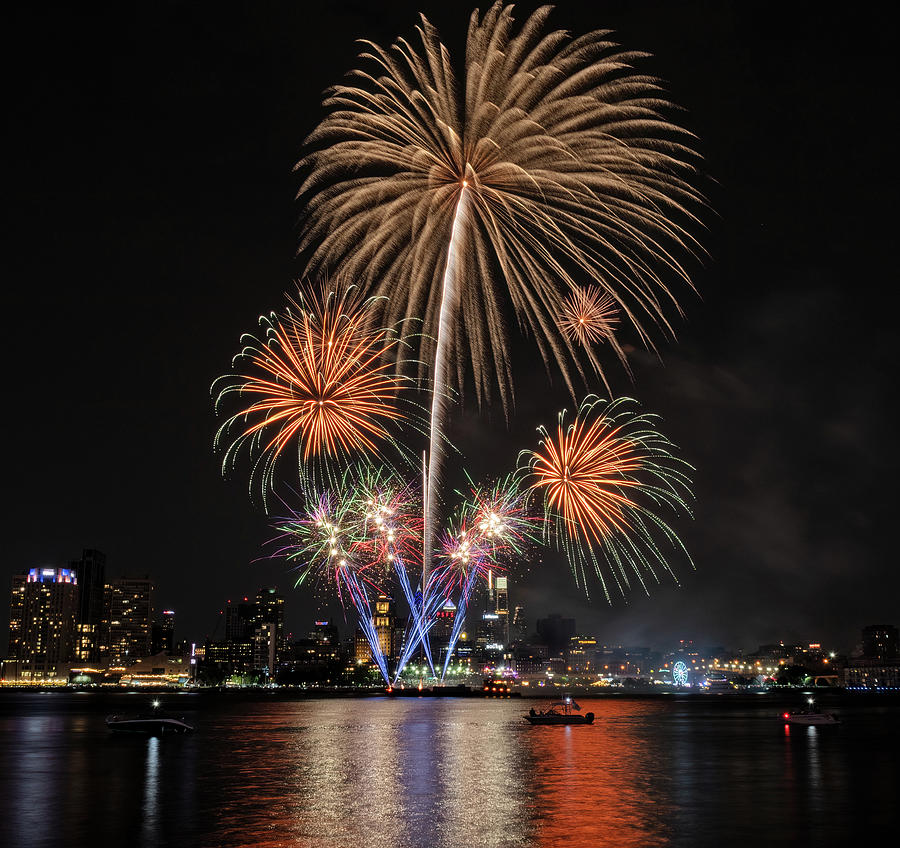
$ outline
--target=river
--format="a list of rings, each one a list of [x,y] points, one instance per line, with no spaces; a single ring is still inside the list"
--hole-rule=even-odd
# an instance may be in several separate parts
[[[864,836],[897,829],[900,699],[825,695],[822,703],[840,714],[842,725],[832,728],[788,728],[777,718],[787,703],[796,704],[801,696],[674,696],[666,698],[611,697],[580,702],[597,717],[590,727],[531,727],[521,717],[535,703],[526,699],[345,698],[301,699],[236,693],[163,695],[164,706],[197,726],[195,734],[149,738],[112,734],[104,724],[105,714],[146,709],[148,694],[0,691],[0,795],[6,803],[3,831],[11,846],[111,846],[377,848],[459,848],[465,846],[565,846],[571,848],[668,846],[845,845]]]

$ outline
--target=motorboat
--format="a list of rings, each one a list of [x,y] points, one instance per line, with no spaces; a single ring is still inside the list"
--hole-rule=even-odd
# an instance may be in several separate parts
[[[810,726],[830,726],[840,724],[840,720],[832,713],[820,711],[815,709],[814,701],[811,697],[808,701],[808,707],[803,709],[797,709],[783,712],[781,717],[786,724]]]
[[[148,714],[114,715],[107,716],[106,725],[111,731],[134,733],[149,735],[162,735],[168,733],[184,733],[193,731],[194,727],[187,722],[183,717],[175,717],[159,711],[159,701],[153,701],[154,712]]]
[[[533,725],[589,725],[594,723],[594,713],[580,714],[581,707],[569,696],[564,696],[561,700],[552,702],[549,709],[545,711],[538,711],[533,708],[523,717]]]

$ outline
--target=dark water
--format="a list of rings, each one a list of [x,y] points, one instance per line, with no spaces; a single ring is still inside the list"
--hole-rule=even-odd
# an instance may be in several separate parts
[[[618,846],[846,845],[873,834],[898,833],[900,702],[858,697],[820,703],[836,709],[844,721],[838,728],[787,728],[777,719],[786,702],[766,696],[582,701],[597,717],[594,727],[530,727],[521,718],[532,703],[526,700],[388,699],[275,700],[235,696],[168,695],[164,705],[198,724],[194,735],[148,738],[111,735],[103,725],[106,713],[144,709],[148,695],[0,692],[0,797],[4,802],[3,842],[15,846],[318,846],[336,848],[347,846],[566,846],[570,848]]]

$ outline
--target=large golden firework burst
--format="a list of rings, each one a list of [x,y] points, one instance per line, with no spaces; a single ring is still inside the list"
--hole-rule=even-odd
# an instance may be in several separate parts
[[[506,330],[510,303],[520,324],[530,329],[546,361],[556,361],[574,394],[571,370],[578,351],[559,325],[566,297],[585,276],[602,289],[649,346],[648,321],[670,330],[666,306],[679,309],[668,285],[675,277],[690,282],[679,258],[700,250],[690,233],[702,197],[691,184],[697,173],[692,136],[667,117],[674,112],[657,80],[635,69],[646,54],[620,48],[605,30],[576,37],[544,29],[551,7],[541,7],[516,28],[510,7],[497,2],[482,16],[472,13],[461,75],[428,19],[417,28],[419,44],[401,38],[388,49],[369,42],[349,80],[332,88],[325,102],[329,114],[305,142],[309,151],[297,165],[304,177],[299,194],[306,206],[301,244],[312,272],[339,266],[368,289],[391,296],[385,304],[391,320],[408,317],[425,320],[419,358],[442,393],[438,351],[444,345],[460,386],[467,361],[473,369],[479,401],[496,381],[505,405],[511,401],[512,384]],[[603,373],[594,349],[583,350],[597,372]]]

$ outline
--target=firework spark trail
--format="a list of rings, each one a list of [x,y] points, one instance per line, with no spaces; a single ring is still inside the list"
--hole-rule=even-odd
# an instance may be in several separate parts
[[[535,540],[536,519],[529,514],[526,492],[521,489],[521,478],[511,475],[488,487],[472,485],[468,499],[461,505],[457,528],[452,527],[445,536],[442,544],[441,565],[436,569],[437,587],[435,595],[441,598],[442,603],[456,595],[457,612],[441,676],[443,680],[464,622],[470,597],[479,579],[488,580],[493,569],[502,568],[501,561],[515,554],[520,554],[526,546]]]
[[[611,579],[623,597],[633,575],[648,593],[647,577],[658,583],[657,566],[676,578],[657,539],[692,562],[675,531],[656,513],[659,508],[691,514],[686,502],[691,496],[690,466],[674,454],[675,446],[658,430],[658,417],[638,411],[634,400],[623,398],[607,401],[590,395],[580,406],[572,424],[565,425],[565,411],[561,412],[555,435],[540,427],[541,442],[538,451],[524,451],[520,456],[520,466],[527,475],[531,490],[542,493],[548,518],[547,528],[554,526],[557,544],[566,552],[576,578],[587,590],[585,564],[593,565],[607,600],[611,600],[607,581]]]
[[[573,369],[586,378],[582,356],[596,374],[604,374],[594,346],[579,347],[560,327],[565,296],[587,281],[606,293],[643,343],[653,348],[648,323],[671,335],[668,310],[681,310],[667,283],[669,277],[691,285],[681,259],[704,252],[692,235],[704,198],[692,185],[698,160],[691,135],[666,117],[675,110],[657,80],[634,69],[646,55],[620,48],[604,30],[572,38],[565,32],[544,30],[550,7],[541,7],[515,28],[511,8],[497,1],[483,16],[473,12],[467,35],[463,74],[459,76],[435,28],[423,17],[417,31],[420,44],[400,38],[388,50],[368,41],[349,81],[332,88],[325,102],[329,114],[306,140],[307,152],[296,167],[303,175],[299,196],[306,204],[300,248],[312,273],[338,267],[368,289],[391,296],[383,305],[390,319],[422,319],[420,378],[431,364],[433,397],[425,571],[431,571],[442,460],[439,442],[450,359],[456,358],[455,385],[461,389],[467,368],[471,368],[479,404],[496,384],[507,412],[514,398],[506,328],[509,308],[534,338],[546,363],[556,361],[574,397]],[[625,353],[612,334],[608,344],[627,368]]]
[[[281,534],[275,541],[281,545],[272,555],[301,563],[296,585],[301,585],[314,575],[334,593],[344,607],[352,606],[369,646],[372,658],[388,683],[389,677],[388,667],[374,625],[368,588],[378,593],[383,592],[383,566],[371,560],[371,544],[367,538],[360,545],[359,530],[353,523],[360,521],[356,502],[352,498],[326,493],[307,493],[308,512],[300,513],[291,510],[287,517],[273,519],[273,525]]]
[[[478,574],[477,569],[471,569],[467,575],[458,600],[457,611],[441,673],[441,682],[445,679],[448,667],[463,627],[469,599],[476,582]]]
[[[448,347],[451,336],[451,325],[458,305],[459,295],[457,279],[463,229],[467,213],[467,184],[464,180],[454,215],[447,255],[446,267],[443,279],[434,365],[430,429],[431,433],[425,509],[425,524],[423,546],[423,589],[427,584],[431,569],[435,535],[435,517],[439,502],[438,492],[441,479],[443,460],[443,427],[446,416],[446,398],[449,390],[448,369]]]
[[[361,585],[357,574],[351,572],[345,578],[349,589],[354,607],[357,613],[358,624],[366,636],[372,658],[376,663],[386,683],[390,685],[391,679],[388,671],[387,662],[382,650],[378,634],[374,624],[374,620],[366,589]]]
[[[429,611],[424,602],[424,597],[421,591],[413,591],[406,569],[398,566],[396,573],[406,600],[410,610],[410,621],[412,628],[408,624],[404,639],[404,644],[398,664],[394,674],[394,682],[396,683],[413,652],[421,644],[430,669],[434,674],[434,668],[428,634],[434,622],[434,615],[429,615]]]
[[[400,677],[402,672],[417,648],[421,645],[430,669],[434,676],[435,670],[429,639],[429,633],[436,620],[436,613],[442,603],[438,604],[440,597],[437,593],[431,592],[426,596],[419,590],[414,596],[414,600],[410,607],[410,619],[413,624],[413,629],[407,628],[404,645],[395,674],[395,683]]]

